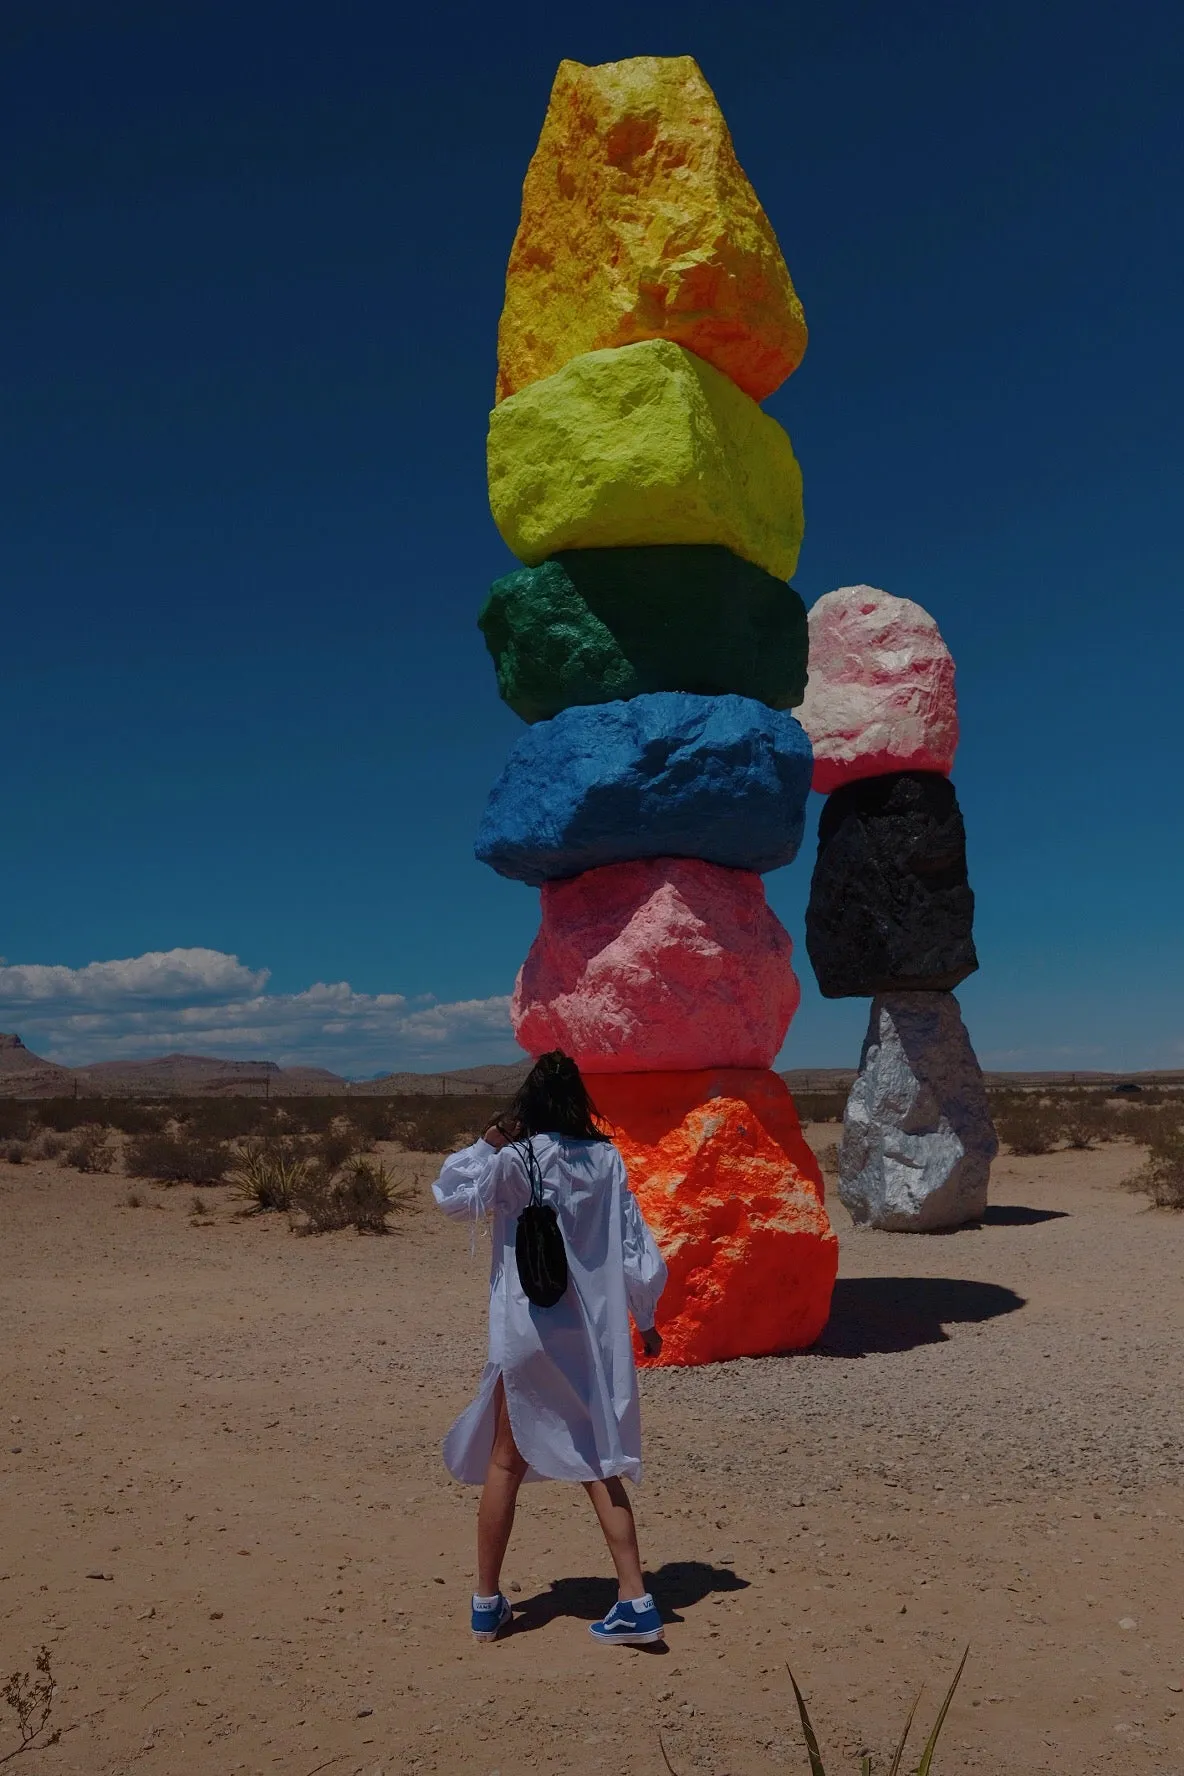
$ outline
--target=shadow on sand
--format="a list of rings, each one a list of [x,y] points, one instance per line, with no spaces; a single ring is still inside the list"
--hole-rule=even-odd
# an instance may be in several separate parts
[[[835,1286],[830,1321],[812,1352],[825,1356],[848,1358],[907,1351],[922,1345],[947,1341],[947,1324],[983,1322],[1025,1307],[1025,1299],[1011,1289],[992,1283],[960,1279],[917,1277],[840,1278]]]
[[[1015,1205],[989,1205],[983,1215],[982,1226],[1032,1226],[1062,1218],[1068,1218],[1068,1212]]]
[[[515,1602],[514,1632],[521,1633],[543,1628],[558,1617],[572,1617],[589,1622],[603,1618],[617,1598],[617,1582],[603,1577],[570,1577],[553,1581],[547,1590]],[[749,1582],[728,1568],[716,1567],[703,1561],[671,1562],[644,1576],[665,1623],[677,1623],[683,1619],[679,1612],[694,1606],[713,1593],[733,1592],[747,1588]],[[661,1643],[640,1651],[666,1651]]]

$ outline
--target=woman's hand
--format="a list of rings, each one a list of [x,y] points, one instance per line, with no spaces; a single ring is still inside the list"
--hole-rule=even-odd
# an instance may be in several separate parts
[[[519,1123],[499,1115],[485,1130],[483,1139],[498,1150],[508,1142],[519,1138],[521,1131]]]
[[[649,1358],[655,1358],[660,1355],[663,1347],[663,1340],[661,1335],[655,1327],[647,1330],[638,1330],[644,1355]]]

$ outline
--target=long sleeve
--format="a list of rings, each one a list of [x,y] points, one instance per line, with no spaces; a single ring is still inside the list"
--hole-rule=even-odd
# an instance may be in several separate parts
[[[627,1299],[630,1311],[639,1331],[649,1331],[654,1325],[656,1307],[667,1280],[667,1267],[631,1190],[624,1183],[622,1187],[623,1235],[623,1251]]]
[[[482,1138],[472,1145],[449,1156],[432,1188],[435,1200],[444,1213],[455,1219],[478,1218],[499,1208],[511,1212],[519,1211],[530,1195],[520,1160],[509,1145],[498,1150]]]
[[[432,1189],[434,1198],[445,1214],[457,1219],[476,1218],[490,1211],[493,1206],[492,1176],[493,1164],[499,1151],[482,1138],[469,1147],[448,1156]]]

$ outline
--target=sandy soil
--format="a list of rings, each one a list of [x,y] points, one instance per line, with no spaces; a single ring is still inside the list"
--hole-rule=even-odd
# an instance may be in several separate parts
[[[72,1776],[378,1773],[661,1772],[660,1731],[676,1771],[745,1776],[805,1768],[784,1670],[792,1661],[835,1771],[850,1772],[864,1746],[880,1757],[922,1680],[926,1723],[965,1643],[973,1650],[937,1764],[951,1774],[1184,1776],[1184,1419],[1178,1398],[1184,1348],[1184,1219],[1149,1210],[1114,1185],[1134,1161],[1130,1148],[1000,1163],[989,1226],[937,1239],[855,1233],[836,1209],[844,1249],[834,1318],[821,1350],[804,1356],[644,1377],[649,1476],[636,1501],[654,1590],[671,1624],[664,1653],[596,1649],[584,1629],[612,1601],[604,1553],[582,1493],[553,1486],[527,1489],[507,1572],[519,1628],[496,1648],[475,1648],[466,1632],[473,1497],[443,1474],[437,1440],[470,1393],[483,1355],[485,1253],[426,1206],[389,1239],[295,1239],[277,1217],[237,1222],[223,1193],[205,1192],[214,1214],[191,1218],[191,1190],[145,1191],[146,1207],[126,1207],[127,1180],[83,1178],[48,1166],[0,1167],[0,1321],[6,1370],[0,1434],[0,1673],[29,1668],[42,1642],[52,1649],[59,1743],[21,1756],[13,1768]],[[17,1743],[11,1713],[0,1704],[0,1757]]]

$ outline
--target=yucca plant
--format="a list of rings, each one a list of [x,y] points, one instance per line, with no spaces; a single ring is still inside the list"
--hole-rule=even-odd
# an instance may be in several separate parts
[[[322,1168],[313,1168],[294,1190],[291,1205],[306,1216],[308,1233],[321,1233],[352,1226],[360,1233],[386,1234],[388,1215],[408,1210],[413,1199],[413,1189],[407,1182],[396,1182],[383,1163],[358,1156],[354,1158],[339,1176],[331,1176]]]
[[[969,1654],[969,1645],[965,1651],[942,1703],[918,1765],[907,1776],[930,1776],[937,1743]],[[818,1743],[803,1696],[791,1670],[787,1667],[796,1700],[812,1776],[826,1776]],[[908,1739],[923,1691],[919,1693],[912,1706],[886,1776],[900,1776]],[[860,1776],[872,1776],[872,1760],[869,1754],[861,1759]],[[678,1776],[672,1766],[660,1738],[660,1746],[669,1776]]]
[[[307,1180],[310,1165],[287,1141],[255,1138],[243,1143],[235,1166],[227,1175],[227,1183],[258,1212],[273,1210],[287,1212],[293,1205],[293,1198]]]

